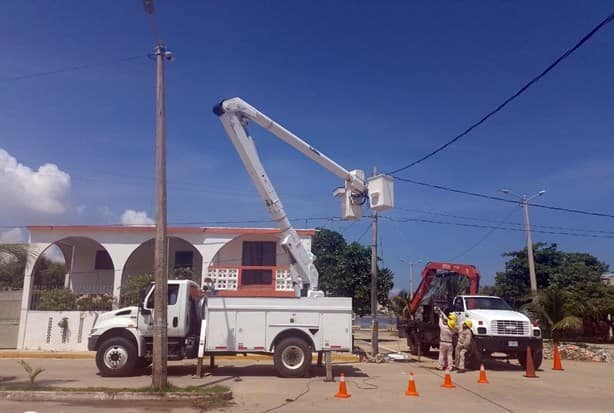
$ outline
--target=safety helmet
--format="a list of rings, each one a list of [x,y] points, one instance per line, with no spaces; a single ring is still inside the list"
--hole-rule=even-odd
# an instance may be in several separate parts
[[[472,324],[473,325],[471,320],[465,320],[463,324],[467,327],[470,328],[472,328]]]
[[[449,319],[452,320],[456,320],[457,318],[457,317],[456,313],[449,313],[448,316]]]
[[[456,323],[455,319],[449,318],[447,324],[449,328],[454,329],[456,328]]]

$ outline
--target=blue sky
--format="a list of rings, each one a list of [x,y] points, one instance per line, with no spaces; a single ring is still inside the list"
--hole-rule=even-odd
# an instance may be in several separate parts
[[[211,107],[222,98],[240,96],[349,169],[390,170],[412,161],[457,134],[539,72],[611,12],[611,1],[461,3],[457,2],[349,1],[184,2],[156,1],[159,30],[177,60],[167,65],[169,222],[268,219],[267,213]],[[102,67],[16,81],[12,77],[84,64],[112,61],[152,51],[152,30],[138,0],[118,2],[7,2],[0,18],[0,33],[4,41],[0,69],[0,147],[19,163],[34,170],[49,162],[71,177],[48,194],[62,198],[62,212],[21,207],[17,201],[0,203],[6,226],[33,223],[117,223],[127,208],[154,215],[154,63],[146,58]],[[614,26],[609,25],[532,89],[471,134],[436,157],[400,174],[405,177],[493,195],[505,186],[521,194],[547,190],[540,203],[614,213],[613,177]],[[337,178],[266,133],[252,128],[264,162],[291,218],[333,216],[340,214],[332,190],[341,183]],[[407,267],[400,259],[444,261],[463,253],[484,236],[486,229],[419,223],[395,223],[382,219],[380,230],[383,261],[396,273],[397,287],[407,286]],[[482,220],[522,221],[520,207],[433,190],[398,182],[395,189],[398,208],[384,215],[483,224]],[[498,230],[458,260],[478,265],[487,284],[503,266],[502,252],[523,247],[523,233]],[[614,239],[534,233],[534,241],[556,242],[565,250],[590,252],[614,266]],[[614,231],[614,220],[531,209],[532,223]],[[353,224],[295,220],[296,227],[323,225],[343,232],[347,239],[368,243],[367,220]],[[469,221],[437,215],[443,213],[479,219]]]

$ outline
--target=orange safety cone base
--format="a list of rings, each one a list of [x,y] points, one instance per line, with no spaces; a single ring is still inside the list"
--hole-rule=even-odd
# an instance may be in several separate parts
[[[538,378],[538,377],[535,372],[534,362],[533,360],[531,347],[527,345],[526,354],[526,367],[524,377],[531,378]]]
[[[489,382],[486,376],[486,372],[483,363],[480,368],[479,381],[478,379],[477,383],[482,384],[489,384]]]
[[[408,387],[405,393],[406,396],[412,396],[417,397],[420,395],[419,394],[416,390],[415,382],[413,378],[413,373],[412,373],[409,380],[408,385]]]
[[[345,380],[344,375],[342,372],[340,376],[339,388],[338,393],[333,397],[340,398],[348,398],[352,396],[347,392],[347,388]]]
[[[444,378],[444,383],[439,387],[446,388],[456,388],[456,387],[452,382],[451,376],[450,373],[446,373],[445,377]]]
[[[559,351],[558,349],[558,345],[554,344],[553,359],[553,366],[552,370],[563,371],[564,369],[562,366],[562,364]]]

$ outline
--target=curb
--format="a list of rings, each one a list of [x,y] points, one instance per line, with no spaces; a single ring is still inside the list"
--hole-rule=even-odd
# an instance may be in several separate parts
[[[0,391],[0,400],[23,401],[171,401],[194,400],[231,400],[233,396],[230,390],[220,394],[198,394],[186,392],[170,393],[123,392],[97,392],[59,391]]]
[[[46,352],[24,351],[0,351],[0,359],[58,359],[91,360],[95,359],[95,352]],[[218,360],[248,360],[263,361],[272,359],[272,355],[254,354],[248,354],[246,355],[226,355],[214,356]],[[351,354],[338,353],[332,355],[332,362],[359,362],[361,358],[357,355]],[[314,353],[314,361],[318,355]],[[197,359],[190,359],[195,362]]]

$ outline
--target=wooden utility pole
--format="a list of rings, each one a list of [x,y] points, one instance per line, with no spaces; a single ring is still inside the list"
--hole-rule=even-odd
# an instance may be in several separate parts
[[[167,326],[167,300],[168,296],[167,271],[167,203],[166,180],[166,152],[165,119],[164,70],[164,60],[171,56],[159,40],[155,50],[157,76],[156,77],[156,231],[154,261],[154,278],[156,285],[154,295],[153,349],[152,372],[152,388],[159,390],[164,389],[167,385],[167,369],[168,349]]]
[[[377,261],[377,232],[378,218],[377,211],[372,211],[372,215],[371,260],[371,305],[372,327],[372,336],[371,340],[372,346],[372,357],[375,357],[379,353],[378,332],[377,309],[377,274],[378,270]],[[377,171],[374,167],[373,176],[377,175]]]

